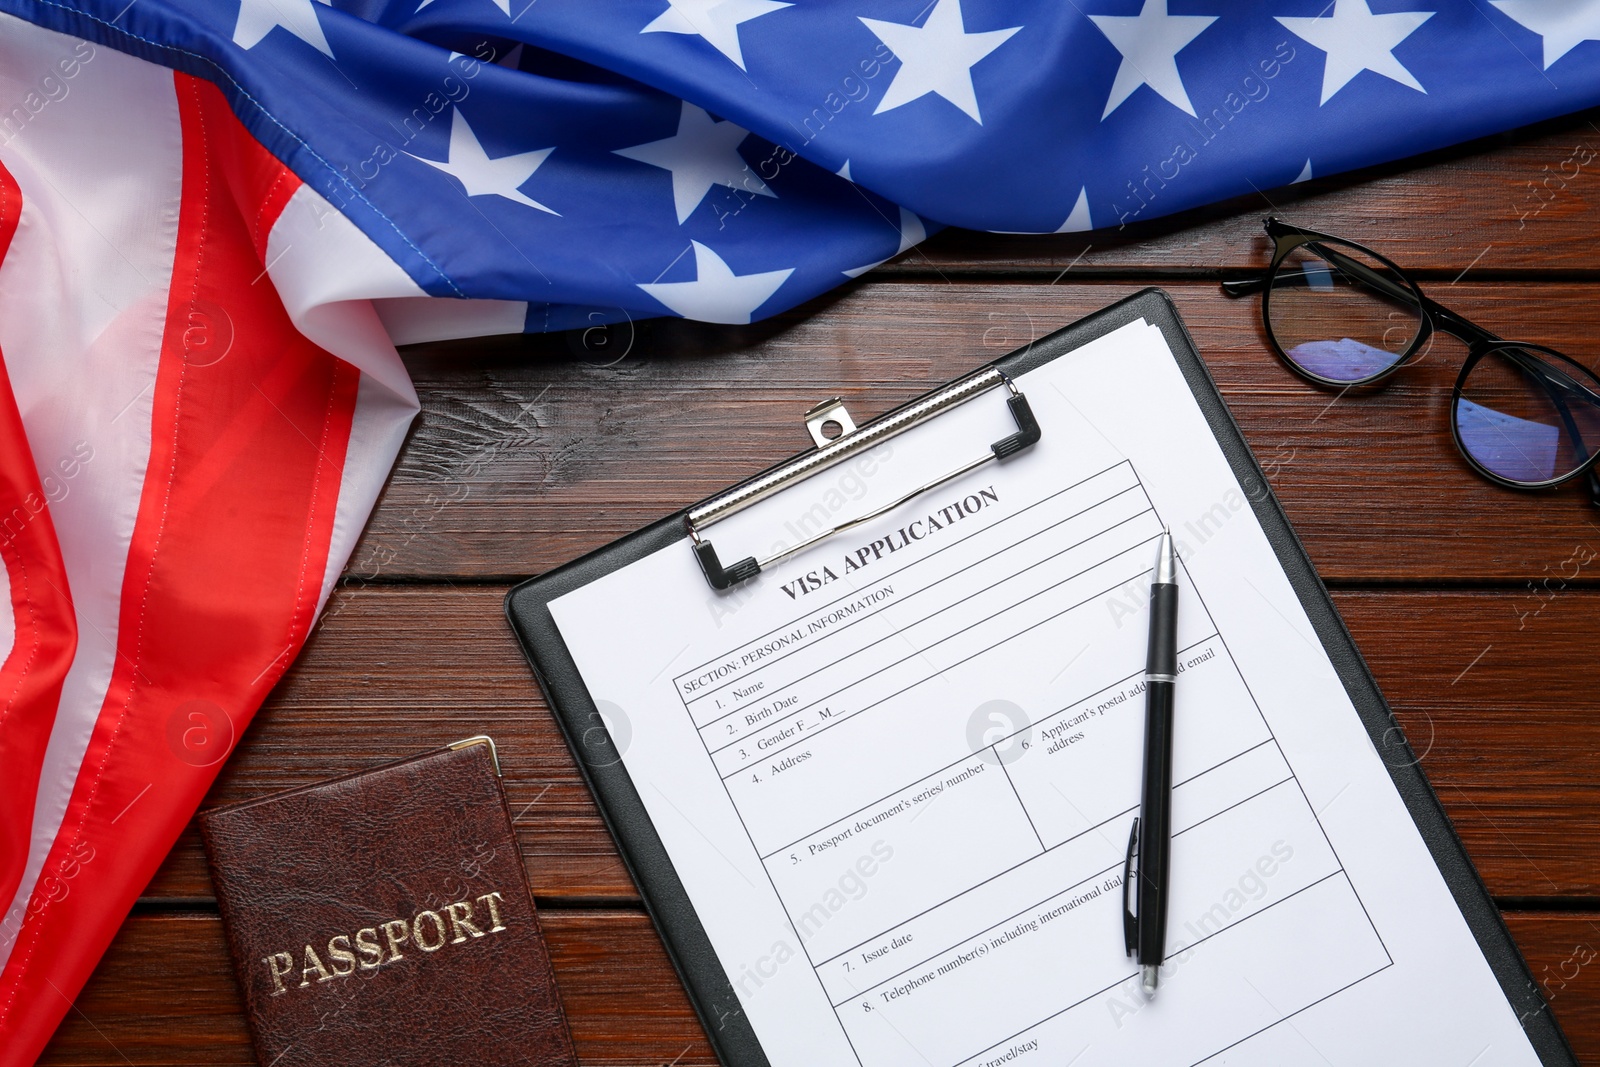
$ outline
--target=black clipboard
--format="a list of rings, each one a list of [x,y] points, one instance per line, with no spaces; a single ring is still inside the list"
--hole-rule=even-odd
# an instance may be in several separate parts
[[[1577,1062],[1490,896],[1409,747],[1403,733],[1233,419],[1167,294],[1158,288],[1148,288],[985,366],[1010,377],[1019,376],[1140,318],[1159,328],[1277,557],[1376,748],[1405,757],[1383,762],[1498,982],[1542,1063],[1550,1067],[1577,1067]],[[513,588],[506,598],[506,613],[561,728],[719,1058],[729,1067],[767,1067],[769,1063],[645,808],[548,608],[551,601],[670,545],[690,540],[692,507],[662,519],[581,558]],[[941,391],[936,390],[874,420],[874,426],[902,415]],[[740,484],[748,487],[794,466],[793,459]],[[824,405],[807,416],[820,423]]]

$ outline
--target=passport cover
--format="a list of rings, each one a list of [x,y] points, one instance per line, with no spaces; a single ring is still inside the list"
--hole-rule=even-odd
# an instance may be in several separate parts
[[[482,1064],[575,1067],[576,1059],[505,800],[491,740],[480,738],[319,784],[208,812],[199,821],[258,1060],[265,1067]]]

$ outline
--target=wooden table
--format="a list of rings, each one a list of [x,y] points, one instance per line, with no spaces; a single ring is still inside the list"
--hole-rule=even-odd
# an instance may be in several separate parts
[[[1303,184],[1112,234],[1009,238],[953,231],[795,312],[744,328],[661,322],[589,336],[525,337],[417,348],[405,354],[424,412],[341,585],[297,664],[267,701],[210,793],[208,807],[298,786],[479,732],[498,738],[513,810],[579,1050],[586,1065],[711,1064],[715,1059],[500,612],[509,584],[577,556],[807,445],[798,415],[818,399],[839,393],[859,416],[876,413],[1150,283],[1170,291],[1582,1061],[1600,1065],[1600,517],[1578,488],[1538,495],[1496,489],[1470,473],[1449,440],[1446,405],[1463,346],[1447,337],[1377,396],[1334,398],[1286,374],[1264,348],[1257,301],[1224,299],[1215,279],[1267,261],[1259,221],[1266,210],[1376,246],[1421,278],[1437,298],[1503,334],[1593,352],[1600,338],[1600,118],[1596,112],[1396,166]],[[247,1064],[253,1061],[200,844],[191,828],[151,883],[41,1061],[50,1064]]]

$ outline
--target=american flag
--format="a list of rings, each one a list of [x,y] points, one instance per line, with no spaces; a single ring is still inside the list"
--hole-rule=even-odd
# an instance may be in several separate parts
[[[1600,103],[1600,1],[1568,0],[639,0],[0,0],[0,508],[0,581],[11,608],[0,622],[0,1064],[32,1063],[265,695],[298,651],[346,561],[418,406],[394,345],[496,333],[560,329],[663,315],[739,324],[800,304],[952,225],[1004,233],[1117,228],[1206,202],[1389,160]]]

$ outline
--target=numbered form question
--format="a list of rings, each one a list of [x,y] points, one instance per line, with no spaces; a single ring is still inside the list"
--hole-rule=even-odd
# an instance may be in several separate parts
[[[720,594],[708,588],[685,541],[552,602],[555,620],[767,1056],[775,1067],[1198,1064],[1533,1064],[1537,1062],[1249,507],[1263,488],[1234,477],[1158,329],[1138,321],[1018,378],[1044,432],[1032,450],[949,482]],[[1122,943],[1122,865],[1141,785],[1148,588],[1161,529],[1170,528],[1182,557],[1168,960],[1158,996],[1146,998]],[[1002,391],[995,390],[718,524],[709,533],[724,560],[767,554],[880,505],[973,458],[1011,429]]]

